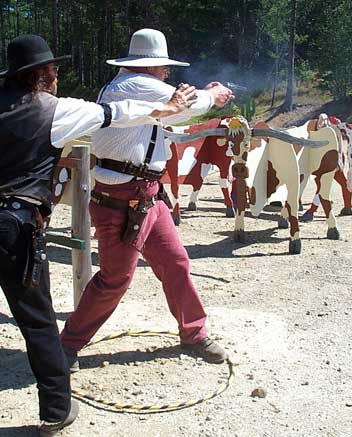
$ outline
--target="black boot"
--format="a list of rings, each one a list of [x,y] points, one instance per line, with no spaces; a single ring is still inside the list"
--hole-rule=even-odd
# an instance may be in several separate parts
[[[63,346],[63,350],[65,354],[70,370],[71,373],[74,373],[79,372],[80,369],[79,364],[77,351],[74,351],[73,349]]]
[[[39,437],[50,437],[56,435],[59,431],[73,423],[76,418],[77,418],[79,410],[79,405],[77,401],[71,398],[71,407],[68,416],[63,421],[54,423],[43,421],[39,426]]]

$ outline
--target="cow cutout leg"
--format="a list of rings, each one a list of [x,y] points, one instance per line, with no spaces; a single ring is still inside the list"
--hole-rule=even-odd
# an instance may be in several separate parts
[[[288,212],[288,218],[290,226],[290,233],[289,254],[300,254],[302,247],[299,230],[298,211],[298,191],[297,196],[293,195],[290,196],[291,193],[289,193],[288,199],[286,202],[285,206]]]
[[[333,174],[326,173],[328,174],[323,174],[321,178],[320,199],[326,217],[328,226],[327,237],[329,239],[336,240],[340,240],[340,234],[338,230],[337,225],[336,219],[333,213],[332,208],[330,197],[330,192],[333,178]]]
[[[235,211],[232,200],[229,193],[228,182],[228,178],[222,178],[222,176],[219,180],[219,185],[223,194],[224,200],[226,207],[226,217],[235,217]]]
[[[173,220],[175,225],[178,226],[180,225],[181,221],[180,211],[179,204],[179,203],[178,200],[174,207],[172,214]]]
[[[350,139],[350,141],[347,148],[347,154],[348,168],[346,180],[347,185],[347,189],[352,193],[352,142]]]
[[[245,243],[246,239],[246,237],[244,227],[244,217],[245,211],[241,211],[237,210],[235,226],[234,235],[234,239],[236,242]]]
[[[195,190],[193,187],[193,190],[191,194],[189,203],[187,209],[189,211],[197,211],[197,207],[196,203],[198,199],[199,191],[201,190]]]
[[[342,216],[347,216],[352,215],[352,207],[351,202],[352,194],[348,189],[347,184],[347,180],[344,174],[341,170],[337,170],[335,174],[334,179],[338,182],[341,187],[344,203],[344,207],[341,209],[340,214]]]
[[[208,174],[211,168],[211,164],[201,163],[196,162],[198,163],[193,167],[192,172],[193,170],[194,174],[199,175],[193,183],[192,182],[193,191],[191,194],[189,203],[187,209],[189,211],[196,211],[197,207],[196,203],[198,199],[199,192],[203,184],[205,178]]]
[[[301,198],[299,200],[299,211],[302,212],[304,211],[304,209]]]
[[[243,243],[246,241],[246,237],[244,227],[244,220],[246,201],[246,181],[240,178],[236,178],[236,182],[237,204],[237,208],[235,221],[234,240],[237,242]]]
[[[278,228],[281,229],[288,229],[289,227],[288,214],[289,216],[288,211],[286,205],[281,209],[280,215],[278,221]]]
[[[342,216],[351,216],[352,214],[352,208],[343,207],[341,210],[339,215]]]
[[[173,206],[173,209],[171,213],[174,223],[176,226],[180,225],[181,221],[180,210],[178,194],[178,186],[175,190],[175,187],[171,187],[171,194],[169,197]]]
[[[279,228],[290,228],[289,254],[297,254],[301,253],[301,243],[298,220],[299,196],[299,188],[298,167],[296,172],[292,171],[293,167],[277,174],[282,182],[287,188],[287,197],[284,206],[281,211],[281,216],[278,224]],[[295,155],[289,155],[287,156],[296,159]]]
[[[316,194],[314,196],[313,200],[309,209],[300,217],[300,221],[303,222],[309,222],[313,221],[314,217],[314,214],[318,209],[321,203],[320,200],[319,194],[317,191]]]
[[[170,183],[170,190],[169,197],[173,207],[171,213],[175,226],[179,225],[181,221],[180,213],[179,198],[179,191],[178,168],[178,163],[179,161],[177,148],[175,143],[171,143],[170,148],[170,159],[167,160],[166,167],[168,178],[167,182],[162,180],[163,183]]]

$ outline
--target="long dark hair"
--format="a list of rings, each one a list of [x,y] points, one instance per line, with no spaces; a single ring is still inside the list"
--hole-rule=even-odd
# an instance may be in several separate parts
[[[22,90],[24,93],[18,104],[27,103],[31,101],[35,98],[36,94],[40,92],[50,92],[51,85],[53,81],[48,74],[44,67],[28,71],[19,72],[13,76],[5,78],[5,79],[2,85],[3,89],[8,91],[15,90]]]

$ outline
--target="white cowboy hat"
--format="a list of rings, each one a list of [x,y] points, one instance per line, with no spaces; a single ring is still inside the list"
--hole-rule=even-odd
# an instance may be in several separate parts
[[[107,60],[106,62],[111,65],[126,67],[142,67],[165,66],[171,65],[180,66],[189,66],[190,64],[169,59],[166,40],[164,34],[158,30],[145,28],[137,31],[131,37],[128,56],[123,58]]]

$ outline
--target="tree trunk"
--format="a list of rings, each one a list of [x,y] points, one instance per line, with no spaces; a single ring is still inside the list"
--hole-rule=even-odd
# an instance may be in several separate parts
[[[58,6],[59,0],[53,0],[52,3],[52,25],[53,37],[52,46],[54,54],[55,55],[57,55],[59,50],[59,25],[58,10]]]
[[[241,5],[239,8],[239,38],[238,59],[238,63],[242,72],[249,70],[252,66],[255,60],[257,51],[258,35],[258,6],[256,1],[250,0],[242,0]]]
[[[4,20],[3,5],[3,1],[0,1],[0,25],[1,45],[1,63],[2,65],[6,65],[6,52],[5,35]]]
[[[19,9],[19,2],[20,1],[16,0],[16,35],[17,37],[20,33],[20,20],[19,16],[20,18]]]
[[[294,80],[294,76],[295,48],[296,21],[296,12],[297,0],[291,0],[291,8],[290,31],[289,47],[288,60],[288,74],[286,94],[285,100],[281,108],[285,111],[292,111],[293,107]]]
[[[275,55],[275,67],[273,85],[272,95],[271,104],[271,108],[273,107],[275,103],[277,86],[279,69],[279,46],[278,42],[276,42]]]

